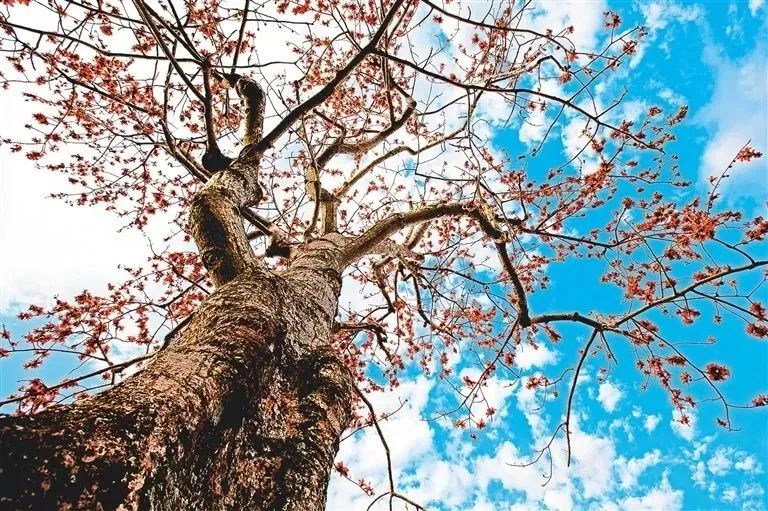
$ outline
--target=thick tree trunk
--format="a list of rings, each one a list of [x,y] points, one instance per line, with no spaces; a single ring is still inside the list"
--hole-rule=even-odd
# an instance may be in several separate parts
[[[267,510],[324,510],[328,480],[340,435],[350,420],[353,391],[350,373],[328,345],[340,287],[338,268],[325,264],[328,254],[321,249],[298,257],[289,270],[278,274],[259,269],[248,270],[210,295],[181,336],[140,372],[111,390],[73,405],[57,407],[33,416],[0,418],[0,509],[120,509],[207,510],[230,509]]]

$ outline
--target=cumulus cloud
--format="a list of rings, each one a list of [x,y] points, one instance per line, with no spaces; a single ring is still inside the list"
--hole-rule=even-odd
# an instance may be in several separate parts
[[[635,487],[638,483],[638,479],[645,470],[659,463],[662,460],[661,453],[657,448],[652,451],[647,453],[640,458],[633,458],[628,460],[622,457],[617,464],[621,487],[627,489]]]
[[[752,455],[746,455],[746,453],[742,453],[743,457],[734,463],[734,467],[739,470],[747,472],[754,472],[758,473],[762,472],[762,468],[756,458]]]
[[[755,456],[741,450],[730,447],[720,446],[714,452],[711,457],[707,460],[706,465],[707,469],[714,475],[722,476],[732,471],[732,469],[739,470],[748,473],[758,474],[762,473],[762,467],[755,457]]]
[[[650,433],[653,432],[661,420],[661,415],[650,415],[645,418],[644,425],[645,430]]]
[[[724,449],[720,448],[714,454],[707,462],[707,467],[712,474],[717,475],[722,475],[728,472],[731,468],[733,463],[728,454]]]
[[[575,508],[577,499],[591,499],[600,497],[610,490],[613,484],[616,452],[614,444],[610,439],[582,432],[578,428],[574,428],[572,439],[573,454],[571,468],[566,468],[565,459],[565,446],[563,441],[557,440],[552,450],[554,469],[548,484],[542,486],[542,469],[538,467],[524,467],[518,465],[525,459],[516,446],[509,442],[505,442],[494,456],[482,456],[477,458],[474,471],[483,491],[496,480],[508,491],[525,494],[521,509],[534,509],[543,508],[557,510],[570,510]]]
[[[666,28],[670,23],[683,23],[693,21],[700,17],[704,14],[700,6],[696,5],[687,5],[668,0],[647,2],[639,4],[640,10],[646,20],[644,24],[652,36]]]
[[[765,504],[762,499],[765,492],[763,486],[764,482],[762,466],[755,456],[744,451],[731,446],[721,445],[711,449],[714,445],[715,436],[707,436],[698,441],[695,448],[684,452],[684,456],[691,461],[688,466],[691,471],[691,479],[695,487],[706,491],[711,499],[728,503],[730,508],[736,509],[735,504],[743,510],[765,509]]]
[[[690,442],[693,440],[696,434],[696,424],[697,420],[696,415],[689,410],[685,412],[688,419],[688,424],[684,424],[680,422],[682,415],[678,410],[674,410],[670,425],[674,433],[678,436]]]
[[[444,460],[433,458],[419,466],[411,480],[415,483],[415,487],[408,492],[409,498],[421,503],[439,502],[450,509],[455,509],[466,502],[472,495],[467,490],[474,485],[475,474],[471,473],[467,467]]]
[[[703,461],[698,461],[695,466],[695,468],[692,473],[692,480],[695,486],[701,488],[705,488],[707,481],[706,467]]]
[[[685,105],[687,102],[686,98],[681,95],[677,93],[669,87],[662,87],[658,93],[659,97],[672,105],[677,107]]]
[[[527,370],[533,367],[541,367],[553,363],[557,360],[557,353],[549,349],[546,344],[540,344],[535,348],[529,345],[521,344],[515,353],[515,364],[523,370]]]
[[[596,0],[587,3],[578,1],[542,2],[534,5],[532,11],[531,28],[540,31],[551,30],[556,33],[569,26],[573,26],[575,31],[569,38],[580,51],[588,51],[596,48],[603,25],[602,13],[607,9],[607,3],[603,0]],[[542,141],[548,130],[553,119],[545,112],[536,110],[530,113],[520,127],[518,134],[520,141],[530,147],[536,146]],[[562,86],[554,80],[548,80],[536,85],[541,87],[542,92],[553,95],[562,95]]]
[[[669,482],[667,473],[665,473],[660,484],[643,495],[638,497],[635,496],[624,499],[620,508],[629,511],[656,511],[660,510],[669,511],[676,511],[682,509],[683,503],[683,492],[672,488]]]
[[[751,140],[751,145],[756,149],[765,153],[768,148],[768,128],[766,113],[768,109],[768,97],[766,93],[768,71],[765,56],[767,50],[765,42],[760,42],[750,53],[740,59],[730,60],[719,47],[709,44],[704,51],[704,61],[711,68],[714,85],[714,91],[710,100],[694,119],[706,126],[710,134],[705,147],[700,170],[700,179],[703,185],[709,187],[709,177],[722,174],[741,147]],[[758,159],[748,163],[740,163],[728,174],[732,176],[721,185],[721,192],[729,198],[750,195],[763,199],[768,181],[764,159]]]
[[[608,412],[612,412],[617,408],[618,404],[624,394],[618,386],[609,382],[605,382],[599,385],[599,389],[597,399],[601,404],[604,409]]]
[[[557,2],[543,2],[536,4],[532,21],[532,28],[543,31],[549,29],[558,32],[568,26],[574,26],[574,33],[568,37],[578,47],[583,49],[595,47],[600,33],[603,29],[603,12],[607,10],[607,2],[603,0],[595,0],[587,3],[576,0],[568,0]]]

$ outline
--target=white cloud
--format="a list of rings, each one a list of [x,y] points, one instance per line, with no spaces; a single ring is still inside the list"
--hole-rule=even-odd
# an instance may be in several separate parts
[[[471,493],[467,490],[473,487],[476,483],[474,474],[469,471],[467,467],[444,460],[433,459],[428,462],[420,465],[413,479],[417,486],[408,492],[409,498],[424,505],[434,502],[438,502],[452,509],[464,504],[471,497]]]
[[[546,344],[537,344],[536,348],[527,344],[522,344],[517,347],[515,354],[515,365],[526,371],[533,367],[542,367],[555,362],[557,359],[557,352],[549,349]]]
[[[609,431],[611,435],[615,437],[615,432],[622,431],[626,436],[626,440],[630,442],[634,442],[634,432],[629,420],[625,418],[621,419],[615,419],[610,423],[609,427]]]
[[[696,5],[686,5],[667,0],[647,2],[639,4],[641,12],[645,18],[644,26],[648,29],[651,35],[666,28],[671,23],[683,23],[693,21],[704,14],[700,6]]]
[[[511,442],[504,442],[494,457],[482,456],[477,458],[474,472],[483,490],[496,479],[507,490],[525,493],[525,501],[520,509],[547,509],[570,510],[576,507],[574,503],[579,496],[586,499],[598,498],[613,488],[616,451],[613,442],[609,439],[584,433],[575,426],[572,433],[572,467],[566,467],[565,458],[565,442],[561,438],[554,442],[552,451],[553,461],[553,469],[552,478],[546,485],[542,485],[542,468],[537,466],[523,467],[514,464],[526,460]]]
[[[681,106],[686,104],[687,102],[685,98],[668,87],[664,87],[659,91],[658,96],[669,103],[674,106]]]
[[[760,477],[763,470],[761,465],[755,456],[744,451],[728,446],[718,446],[706,460],[703,456],[709,452],[709,447],[714,440],[715,436],[709,436],[699,440],[695,449],[685,452],[685,456],[693,461],[689,466],[691,473],[691,479],[695,487],[706,491],[711,499],[718,499],[733,504],[738,503],[740,508],[745,510],[764,509],[765,505],[760,499],[764,494],[764,479]],[[731,483],[740,481],[740,487],[736,488]]]
[[[745,472],[757,474],[762,473],[762,467],[755,457],[743,451],[729,447],[722,446],[717,448],[706,464],[708,469],[712,474],[720,476],[724,475],[730,472],[732,468]]]
[[[401,443],[404,447],[393,453],[396,483],[400,491],[421,505],[468,511],[487,511],[492,509],[551,510],[594,509],[639,511],[680,510],[683,504],[683,492],[672,487],[665,472],[659,484],[647,488],[639,482],[643,474],[652,467],[673,463],[658,448],[633,458],[618,456],[618,445],[612,434],[606,436],[581,429],[586,419],[581,413],[573,415],[571,441],[572,454],[570,466],[566,466],[566,442],[559,436],[551,443],[552,473],[548,483],[543,485],[542,473],[549,472],[548,467],[541,465],[523,466],[535,450],[549,440],[550,422],[535,391],[519,386],[513,393],[531,427],[532,441],[520,430],[522,444],[510,436],[496,443],[492,454],[475,454],[475,449],[483,444],[462,442],[467,432],[447,428],[448,439],[438,441],[436,422],[426,422],[420,418],[434,404],[434,381],[420,376],[416,381],[406,383],[394,392],[376,393],[371,396],[380,412],[398,406],[401,400],[408,400],[402,410],[381,424],[392,448]],[[386,475],[381,446],[375,432],[369,429],[344,442],[339,456],[350,468],[352,478],[365,478],[379,491],[386,489]],[[327,509],[365,509],[372,500],[347,480],[334,476],[331,481]],[[500,382],[489,385],[489,392],[510,393],[508,388]],[[712,478],[702,460],[702,482]],[[384,498],[373,510],[384,510],[388,508]],[[705,449],[692,450],[690,458],[706,453]],[[399,502],[393,509],[404,510],[405,506]],[[712,438],[706,437],[701,443],[708,446]],[[505,502],[507,492],[515,498]],[[638,408],[636,417],[645,417]],[[502,498],[496,493],[500,488],[503,493]]]
[[[722,448],[718,448],[713,455],[707,462],[707,467],[712,474],[717,475],[724,475],[729,471],[733,464],[727,451]]]
[[[622,457],[619,459],[617,464],[621,487],[626,489],[630,489],[636,487],[641,474],[647,469],[659,463],[662,459],[660,450],[656,449],[639,458],[633,458],[628,460]]]
[[[736,488],[730,487],[725,489],[722,493],[722,500],[731,503],[735,503],[737,499],[738,495]]]
[[[369,399],[378,414],[396,412],[386,420],[378,421],[390,448],[392,462],[396,472],[396,481],[400,482],[403,470],[425,459],[434,449],[433,438],[434,434],[428,423],[421,418],[421,412],[426,405],[430,392],[434,385],[434,381],[422,376],[409,381],[404,382],[395,390],[370,394]],[[364,478],[376,488],[386,488],[386,463],[382,444],[374,428],[370,427],[341,443],[337,459],[343,461],[350,469],[350,476],[356,479]],[[364,509],[370,500],[359,488],[341,477],[334,475],[331,479],[328,491],[327,509]]]
[[[635,122],[639,120],[646,112],[649,106],[645,101],[637,100],[632,100],[623,102],[620,109],[619,118],[623,120],[627,120]]]
[[[616,448],[612,440],[581,432],[575,427],[572,442],[574,465],[573,469],[583,485],[583,497],[588,498],[598,497],[610,490],[615,481],[613,473],[616,462]]]
[[[644,19],[643,25],[649,33],[640,42],[636,54],[632,57],[629,66],[630,70],[636,68],[645,55],[645,51],[649,46],[654,45],[666,53],[667,57],[671,57],[670,42],[670,34],[664,30],[671,24],[684,24],[704,19],[705,13],[700,6],[684,2],[677,2],[670,0],[659,0],[661,1],[643,2],[639,3],[639,7]],[[661,36],[661,43],[657,40]]]
[[[518,403],[517,402],[518,409],[522,412],[528,423],[533,434],[534,438],[543,438],[547,430],[547,421],[542,412],[542,405],[540,397],[537,394],[536,389],[530,389],[525,386],[520,386],[516,395]]]
[[[677,511],[683,508],[683,492],[672,488],[665,473],[659,486],[650,490],[645,495],[638,497],[630,497],[623,500],[621,508],[626,511]]]
[[[544,503],[548,509],[567,511],[571,510],[574,508],[572,495],[568,492],[564,490],[552,490],[554,491],[547,492],[544,497]]]
[[[614,411],[622,397],[623,393],[618,386],[609,382],[600,383],[597,399],[605,410],[610,413]]]
[[[497,503],[492,503],[482,498],[474,502],[472,507],[467,509],[467,511],[495,511],[500,508],[498,507],[500,503],[496,502]]]
[[[556,33],[569,26],[574,26],[574,33],[568,37],[575,45],[583,50],[594,48],[597,43],[600,33],[603,29],[603,18],[602,13],[607,10],[607,3],[603,0],[596,0],[588,2],[571,0],[556,2],[543,2],[534,5],[535,9],[531,28],[542,30],[552,29]]]
[[[588,2],[573,1],[551,2],[541,2],[532,6],[531,28],[540,31],[551,30],[556,33],[570,26],[574,27],[574,33],[568,37],[580,51],[588,51],[596,49],[603,29],[603,18],[602,14],[607,8],[607,3],[603,0],[596,0]],[[543,112],[536,110],[531,112],[521,126],[518,134],[520,141],[530,147],[535,146],[542,141],[552,121],[553,112]],[[554,80],[546,80],[536,84],[542,92],[554,95],[562,95],[562,86]]]
[[[768,85],[768,69],[765,58],[766,46],[762,41],[744,58],[734,61],[729,60],[718,47],[710,44],[705,49],[704,60],[711,68],[715,85],[713,94],[708,104],[704,106],[694,119],[706,125],[710,133],[704,151],[700,173],[700,181],[709,190],[709,176],[719,176],[724,172],[741,147],[750,140],[753,148],[765,153],[768,149],[768,128],[766,112],[768,108],[766,89]],[[768,182],[765,158],[746,163],[739,163],[728,173],[732,176],[721,185],[720,191],[729,198],[741,195],[755,195],[762,201]]]
[[[764,6],[765,0],[749,0],[748,4],[750,12],[753,16],[757,16],[759,10]]]
[[[707,481],[707,477],[706,473],[705,464],[703,461],[697,461],[695,469],[692,474],[692,480],[694,483],[694,485],[700,488],[705,488]]]
[[[550,122],[545,113],[537,109],[527,115],[518,133],[521,142],[529,146],[533,146],[543,140]]]
[[[519,140],[529,147],[535,147],[543,140],[553,121],[552,115],[554,115],[555,110],[550,106],[548,109],[543,111],[538,108],[528,112],[518,132]],[[540,84],[541,92],[555,96],[563,96],[563,88],[560,84],[553,81],[544,81]]]
[[[703,458],[703,455],[707,453],[709,449],[710,444],[714,441],[714,434],[709,436],[705,437],[696,443],[693,451],[690,456],[692,460],[696,460],[697,461]]]
[[[688,418],[689,424],[683,424],[680,422],[681,414],[678,410],[674,410],[670,425],[674,433],[680,437],[688,441],[692,441],[696,434],[696,425],[697,419],[695,414],[689,410],[685,411]]]
[[[653,432],[661,420],[661,415],[650,415],[645,418],[644,426],[645,430],[650,433]]]
[[[761,465],[758,463],[756,458],[752,455],[747,455],[744,452],[744,457],[734,463],[734,467],[739,470],[747,472],[754,472],[758,473],[762,471]]]

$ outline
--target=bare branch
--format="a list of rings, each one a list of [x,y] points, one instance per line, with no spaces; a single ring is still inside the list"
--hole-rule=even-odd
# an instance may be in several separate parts
[[[318,92],[293,110],[280,121],[276,127],[259,141],[246,146],[241,153],[241,158],[252,159],[254,154],[263,154],[265,150],[273,146],[275,142],[305,114],[320,105],[333,93],[337,86],[344,82],[357,67],[361,63],[370,55],[374,53],[377,45],[386,32],[387,28],[405,0],[395,0],[379,28],[365,47],[353,57],[347,65],[338,72],[334,78],[330,81]]]

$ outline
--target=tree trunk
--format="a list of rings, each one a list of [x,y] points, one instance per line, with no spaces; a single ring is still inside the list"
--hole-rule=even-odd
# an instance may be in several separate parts
[[[278,274],[259,268],[250,269],[214,292],[195,314],[187,329],[143,370],[108,391],[75,404],[56,407],[36,415],[0,418],[0,509],[76,509],[207,510],[230,509],[267,510],[324,510],[327,485],[340,435],[351,419],[352,379],[339,356],[329,346],[340,286],[339,269],[328,263],[328,247],[298,255],[288,270]]]

